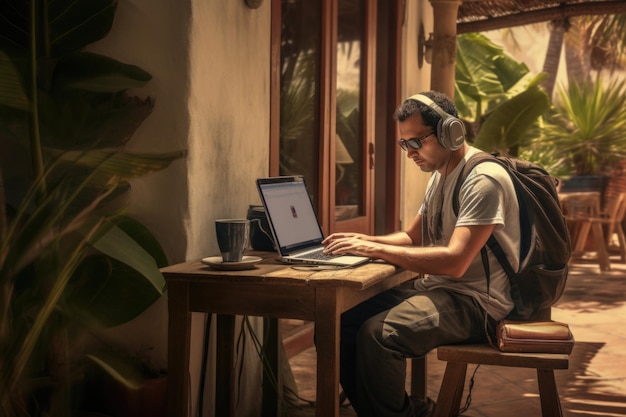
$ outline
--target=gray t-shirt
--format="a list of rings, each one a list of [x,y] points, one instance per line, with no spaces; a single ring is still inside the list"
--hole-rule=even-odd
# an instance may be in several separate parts
[[[448,243],[455,227],[462,226],[496,224],[494,235],[500,244],[513,268],[517,270],[519,265],[520,239],[519,208],[513,184],[506,170],[498,164],[488,162],[477,165],[469,174],[459,191],[459,217],[455,216],[452,204],[452,196],[457,179],[460,174],[467,159],[480,150],[471,147],[465,157],[443,182],[443,191],[440,185],[441,176],[438,172],[434,172],[429,182],[424,202],[419,211],[423,218],[425,225],[441,225],[439,231],[431,231],[432,245],[440,246]],[[427,275],[423,278],[415,281],[415,289],[422,290],[445,288],[474,297],[493,319],[499,320],[505,317],[513,308],[508,278],[492,252],[488,249],[490,276],[490,286],[488,295],[485,273],[480,252],[475,258],[464,275],[457,279],[441,275]],[[424,232],[425,242],[429,242],[428,233]]]

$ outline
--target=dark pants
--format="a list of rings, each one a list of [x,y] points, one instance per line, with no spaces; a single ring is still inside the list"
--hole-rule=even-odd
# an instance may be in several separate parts
[[[485,342],[485,312],[472,297],[441,289],[426,291],[416,291],[411,282],[378,295],[356,306],[343,314],[341,319],[340,378],[342,387],[359,417],[413,416],[413,405],[405,389],[406,371],[406,359],[423,356],[437,346],[465,342]]]

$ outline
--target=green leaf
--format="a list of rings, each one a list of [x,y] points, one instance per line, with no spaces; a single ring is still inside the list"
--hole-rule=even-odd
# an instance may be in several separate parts
[[[0,51],[0,106],[4,106],[24,111],[30,111],[30,102],[24,91],[18,72],[13,64],[6,54]]]
[[[126,89],[143,87],[152,78],[150,74],[135,65],[125,64],[111,58],[87,52],[82,52],[69,55],[61,59],[55,69],[55,89],[64,90],[70,88],[101,93],[115,93]]]
[[[510,90],[520,83],[529,73],[527,66],[516,61],[504,52],[502,48],[494,44],[484,35],[477,33],[472,33],[457,36],[457,54],[455,74],[455,103],[460,114],[467,120],[478,122],[487,111],[513,95]]]
[[[162,293],[165,287],[165,281],[157,266],[153,257],[148,253],[133,239],[119,228],[115,226],[107,230],[105,234],[97,238],[97,240],[91,242],[94,247],[103,253],[131,267],[144,276],[154,286],[156,290]]]
[[[103,180],[107,180],[114,175],[122,180],[126,180],[134,178],[164,169],[174,161],[187,155],[185,151],[174,151],[158,154],[128,152],[126,151],[114,149],[106,149],[104,150],[74,151],[64,152],[58,155],[57,161],[61,164],[68,164],[97,170],[97,175]]]
[[[71,415],[70,404],[55,394],[72,390],[67,377],[75,359],[73,346],[62,342],[76,331],[96,332],[102,326],[115,326],[135,318],[162,296],[166,284],[158,267],[168,261],[153,235],[137,222],[119,217],[120,204],[111,200],[128,188],[128,180],[166,168],[175,160],[185,156],[186,152],[141,153],[125,151],[124,147],[140,124],[152,111],[154,99],[133,97],[127,90],[143,86],[152,78],[145,70],[97,54],[80,52],[85,46],[104,37],[112,26],[117,0],[10,0],[0,3],[0,135],[11,147],[3,145],[0,160],[3,171],[0,185],[1,199],[10,209],[1,211],[0,258],[0,351],[10,353],[0,367],[0,414],[18,415],[25,401],[42,407],[37,414]],[[68,380],[51,391],[51,397],[30,397],[34,373],[40,381]],[[100,365],[115,373],[114,364],[100,361]],[[50,403],[56,404],[53,411],[45,406]],[[50,359],[58,366],[46,367]]]
[[[476,101],[479,101],[486,98],[503,93],[504,89],[494,64],[499,56],[503,54],[503,49],[492,43],[483,35],[474,33],[457,36],[457,50],[456,71],[455,80],[466,97],[470,97]]]
[[[114,327],[128,322],[136,318],[162,296],[163,288],[157,290],[156,286],[165,285],[161,276],[162,283],[153,283],[141,272],[123,262],[104,254],[94,254],[85,258],[81,265],[77,270],[68,286],[67,293],[62,309],[75,320],[85,323],[86,327],[92,329]],[[151,268],[147,261],[141,268],[146,269]],[[154,260],[150,261],[154,268]],[[158,274],[158,270],[152,274]]]
[[[163,249],[156,238],[148,228],[138,221],[128,216],[119,216],[115,222],[119,228],[134,239],[154,260],[158,268],[162,268],[170,264]]]
[[[58,57],[68,53],[77,51],[94,42],[103,38],[111,29],[117,5],[117,0],[41,0],[36,2],[26,1],[6,1],[0,2],[0,49],[10,52],[10,56],[29,56],[31,26],[30,28],[31,5],[36,5],[38,18],[36,22],[35,31],[39,47],[37,51],[37,56]]]
[[[600,78],[592,82],[570,83],[569,88],[559,88],[559,101],[555,106],[555,110],[547,120],[545,131],[545,140],[560,150],[565,157],[556,164],[556,168],[565,171],[565,177],[576,175],[605,175],[612,169],[617,161],[626,158],[626,80],[612,80],[606,87]]]
[[[124,358],[111,352],[100,351],[91,354],[87,354],[86,358],[90,360],[101,368],[107,374],[117,381],[131,389],[139,389],[142,385],[144,379],[140,373],[131,363],[127,358]]]
[[[111,327],[125,323],[135,318],[156,301],[165,291],[165,281],[158,268],[167,264],[164,252],[152,234],[140,223],[126,216],[122,216],[92,240],[93,247],[102,253],[87,257],[75,275],[68,290],[65,307],[70,315],[88,323],[88,327],[97,326]]]
[[[488,114],[485,120],[481,125],[481,129],[474,142],[474,146],[489,152],[497,151],[507,154],[509,149],[524,144],[523,140],[528,130],[536,121],[550,106],[550,101],[546,93],[538,87],[534,86],[500,105]]]

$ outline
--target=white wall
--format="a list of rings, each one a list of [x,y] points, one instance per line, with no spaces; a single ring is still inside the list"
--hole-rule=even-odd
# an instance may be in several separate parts
[[[260,204],[255,185],[255,178],[268,175],[269,145],[270,11],[270,1],[265,1],[259,9],[248,9],[243,1],[193,0],[192,5],[192,20],[190,32],[190,71],[191,87],[188,105],[191,122],[189,137],[189,169],[188,173],[190,216],[186,229],[188,245],[186,259],[195,259],[219,253],[215,237],[214,220],[220,218],[245,218],[249,204]],[[238,414],[247,415],[260,409],[259,389],[262,376],[253,346],[249,341],[246,354],[238,356],[245,359],[243,379],[249,381],[248,389],[242,389],[237,406]],[[192,366],[192,392],[196,392],[201,343],[194,343],[195,350],[192,354],[196,361]],[[194,333],[197,342],[203,330],[204,315],[196,314],[193,319]],[[214,399],[207,395],[205,399],[205,415],[210,417]],[[254,319],[256,331],[260,332],[262,325],[260,319]],[[211,363],[207,374],[215,375],[215,363]],[[208,391],[213,392],[213,381],[208,381]]]
[[[253,180],[268,173],[269,138],[270,0],[265,1],[259,9],[249,9],[243,0],[129,0],[119,2],[115,22],[110,34],[91,49],[130,64],[137,65],[153,75],[146,92],[156,100],[155,108],[128,145],[132,150],[142,151],[188,150],[188,157],[165,170],[137,180],[132,185],[130,213],[152,230],[164,248],[171,264],[218,254],[214,231],[214,219],[226,217],[245,217],[249,204],[260,204]],[[163,297],[134,322],[114,329],[111,336],[129,349],[152,347],[153,358],[157,365],[167,367],[167,297]],[[205,315],[194,314],[193,322],[191,380],[193,397],[197,391]],[[244,390],[239,407],[257,410],[260,396],[252,390]],[[261,371],[253,364],[247,367],[246,379],[253,379],[258,390]],[[206,399],[210,406],[213,399]]]
[[[248,9],[243,1],[195,0],[193,6],[190,59],[193,64],[190,68],[191,82],[189,105],[191,123],[189,164],[190,206],[190,221],[187,228],[188,242],[187,258],[192,259],[218,253],[214,232],[214,219],[236,217],[245,218],[249,204],[259,204],[259,200],[255,185],[255,178],[268,174],[269,142],[269,103],[270,1],[265,1],[259,9]]]
[[[417,47],[418,29],[421,21],[424,25],[426,36],[432,31],[433,26],[432,7],[428,0],[408,0],[406,4],[406,13],[403,31],[404,41],[404,52],[402,66],[403,81],[402,81],[404,98],[430,89],[430,64],[424,62],[422,68],[418,68]],[[423,173],[403,152],[401,170],[401,228],[407,227],[416,215],[423,199],[430,174]]]

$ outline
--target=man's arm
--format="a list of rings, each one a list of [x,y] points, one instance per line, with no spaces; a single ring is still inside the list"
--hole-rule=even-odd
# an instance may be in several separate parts
[[[413,245],[412,237],[415,233],[419,234],[414,228],[416,221],[406,232],[402,232],[406,237],[401,240],[397,234],[387,235],[387,239],[405,242],[404,244],[389,243],[364,239],[357,237],[351,237],[337,238],[328,244],[327,251],[336,254],[342,254],[347,253],[381,259],[406,269],[418,272],[445,275],[456,278],[461,277],[485,244],[495,228],[495,224],[456,227],[447,246],[422,247]]]
[[[417,215],[408,229],[404,231],[395,232],[390,234],[377,236],[351,232],[338,232],[326,237],[322,243],[327,246],[327,252],[330,252],[334,242],[350,238],[379,243],[388,245],[405,246],[409,245],[418,246],[421,244],[421,215]]]

